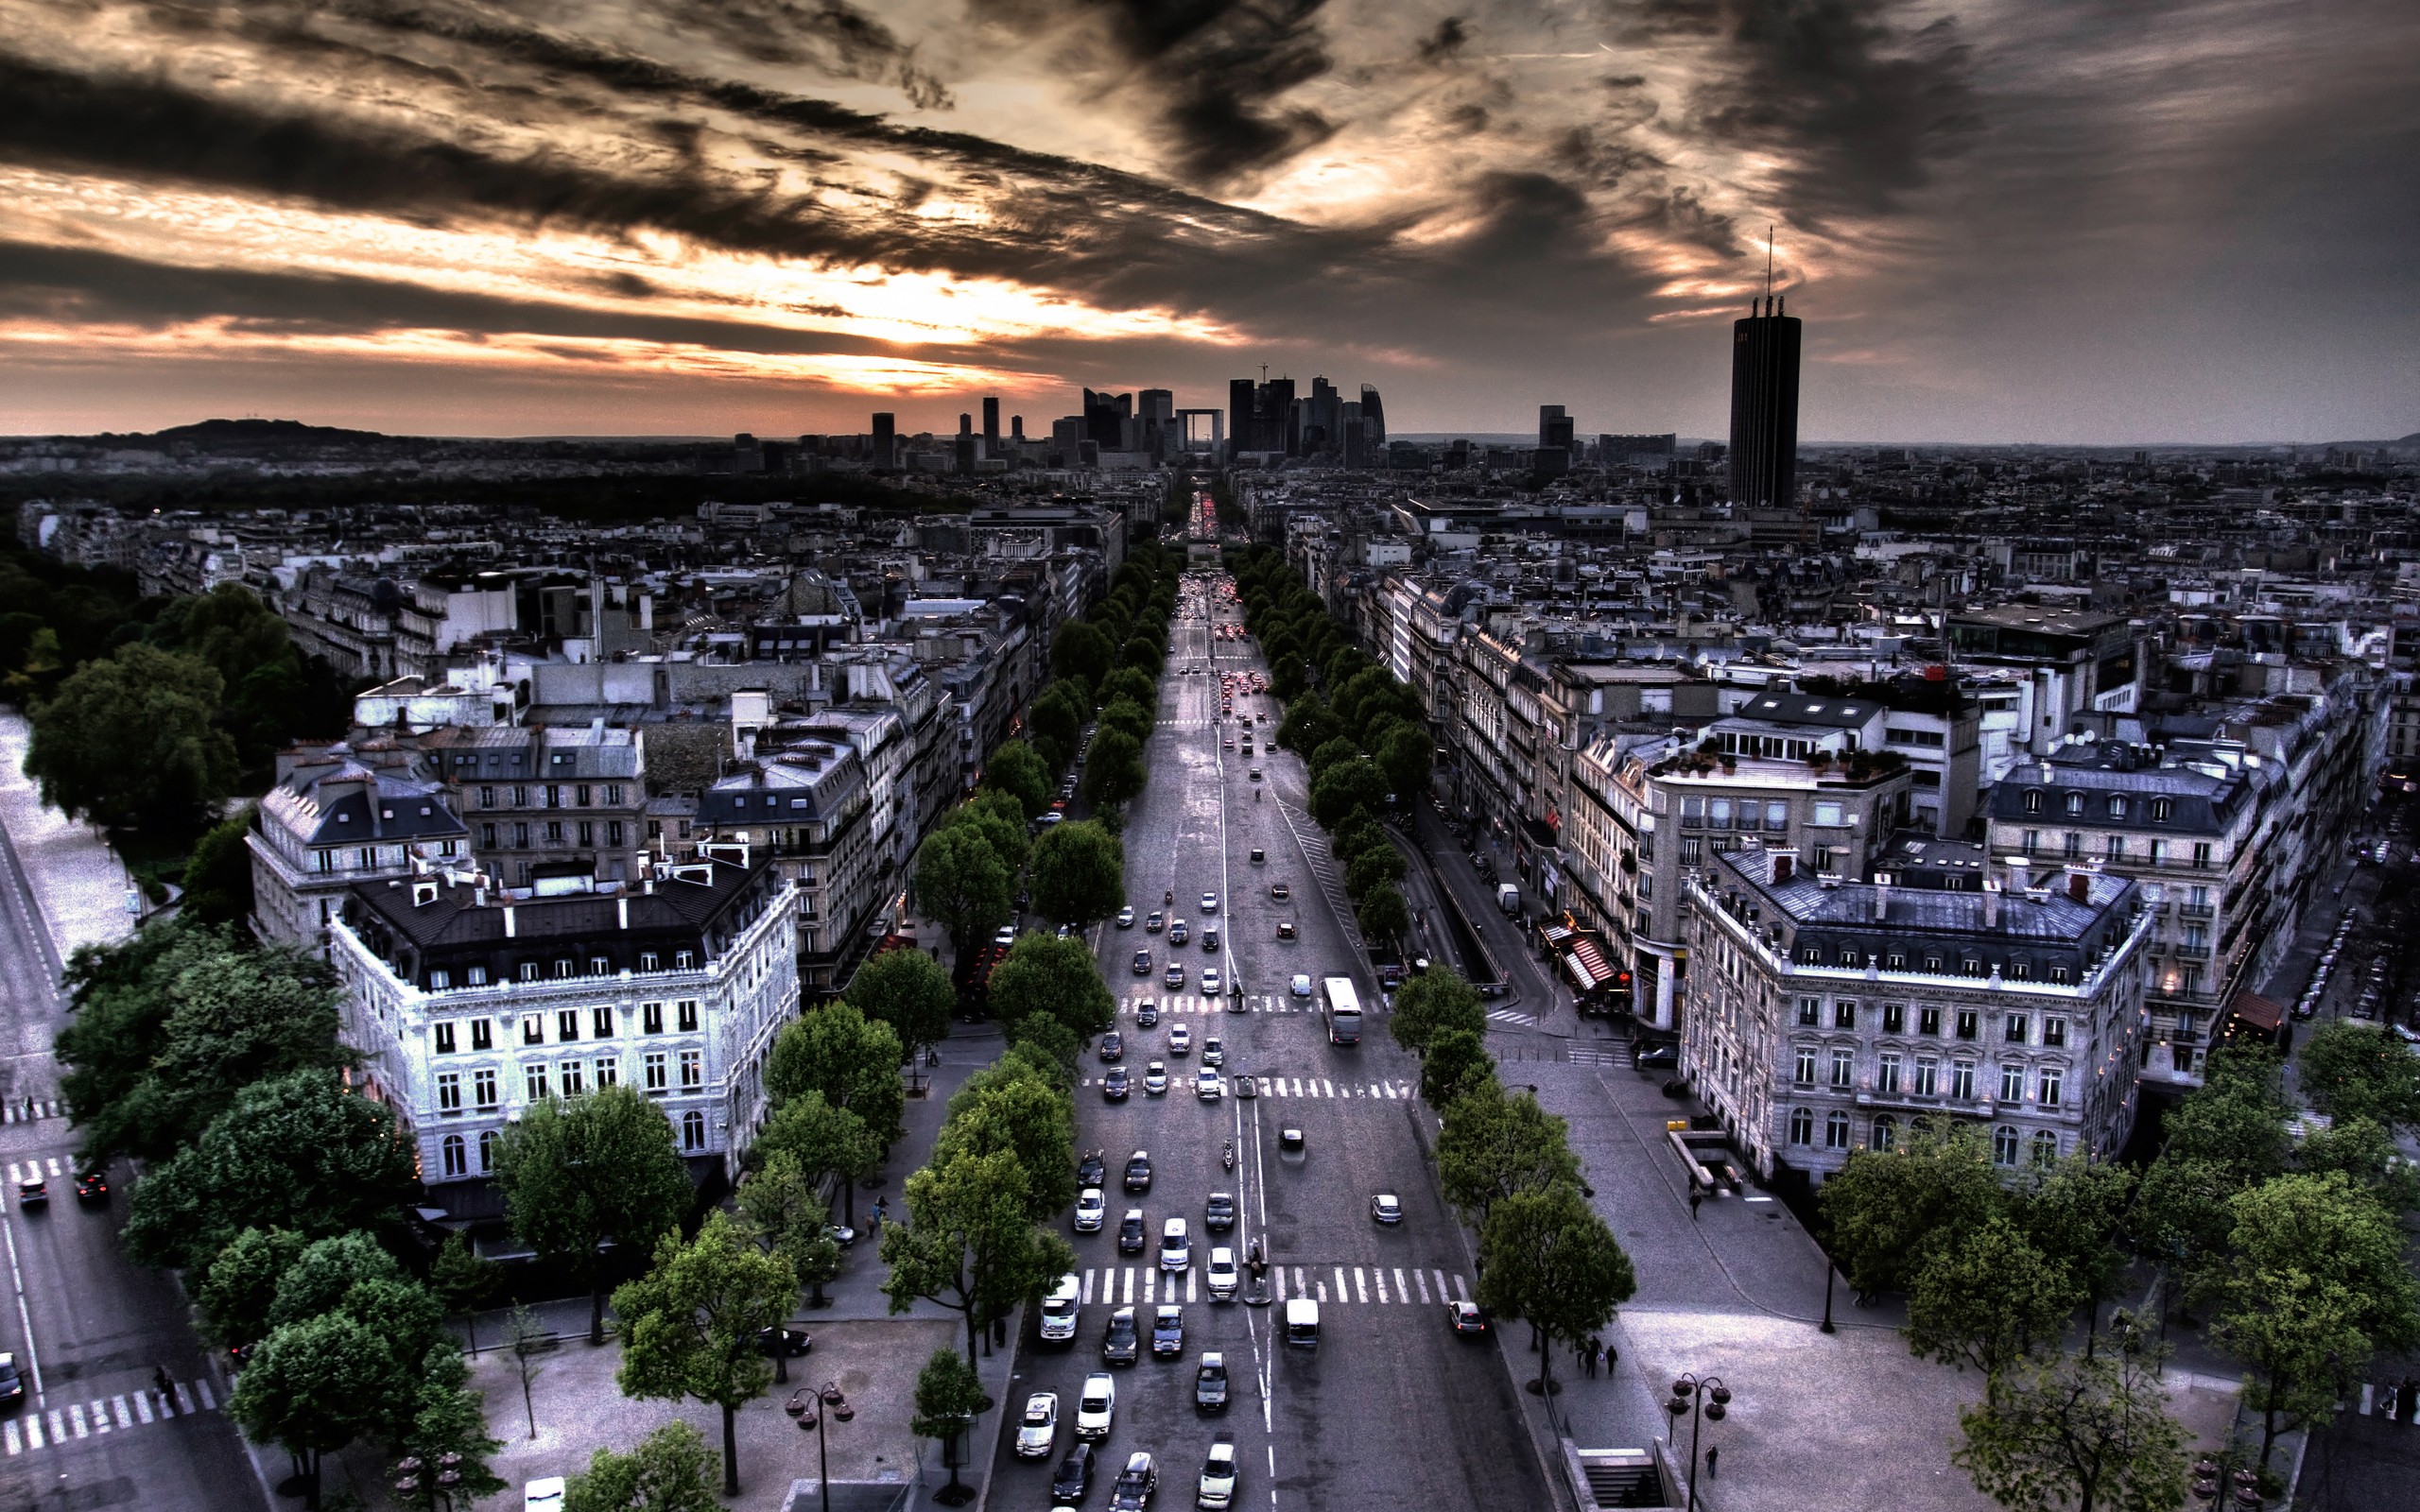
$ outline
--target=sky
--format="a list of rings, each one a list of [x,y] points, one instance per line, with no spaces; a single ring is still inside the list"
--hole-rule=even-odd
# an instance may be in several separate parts
[[[1227,379],[1260,373],[1379,387],[1392,431],[1525,431],[1543,404],[1564,404],[1581,430],[1720,436],[1727,426],[1728,326],[1768,285],[1806,322],[1802,439],[2122,444],[2387,438],[2420,430],[2420,14],[2412,0],[0,0],[0,434],[81,434],[251,414],[404,433],[481,436],[863,432],[874,409],[941,431],[994,393],[1034,432],[1078,408],[1076,388],[1172,388],[1180,407],[1223,406]]]

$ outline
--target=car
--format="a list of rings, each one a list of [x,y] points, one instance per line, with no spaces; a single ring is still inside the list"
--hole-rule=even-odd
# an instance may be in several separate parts
[[[1265,854],[1264,848],[1254,847],[1250,850],[1250,861],[1253,864],[1262,864],[1265,860]]]
[[[1074,929],[1072,925],[1063,923],[1056,928],[1056,938],[1066,939],[1072,937],[1074,934]]]
[[[1131,1193],[1147,1192],[1152,1183],[1152,1167],[1148,1152],[1137,1150],[1131,1156],[1124,1172],[1124,1188]]]
[[[1238,1285],[1238,1274],[1234,1248],[1226,1246],[1215,1246],[1210,1250],[1205,1271],[1205,1280],[1212,1301],[1232,1300]]]
[[[1370,1202],[1370,1211],[1373,1220],[1380,1225],[1391,1226],[1398,1224],[1402,1221],[1402,1211],[1399,1199],[1394,1194],[1382,1193],[1373,1195]]]
[[[1182,961],[1169,963],[1163,974],[1164,985],[1170,989],[1180,989],[1184,987],[1186,979],[1186,967]]]
[[[1290,899],[1290,888],[1287,883],[1279,882],[1270,886],[1270,896],[1272,902],[1285,902]]]
[[[1092,1483],[1097,1452],[1094,1445],[1080,1439],[1070,1449],[1054,1475],[1051,1486],[1051,1496],[1054,1506],[1073,1504],[1084,1499]]]
[[[1080,1280],[1073,1273],[1063,1276],[1043,1301],[1040,1313],[1039,1336],[1046,1342],[1071,1342],[1076,1335],[1080,1292]]]
[[[1104,1062],[1115,1062],[1122,1060],[1124,1046],[1122,1036],[1116,1031],[1112,1030],[1103,1034],[1098,1046],[1098,1058]]]
[[[1487,1323],[1482,1311],[1474,1303],[1467,1301],[1449,1301],[1444,1304],[1448,1313],[1450,1327],[1455,1333],[1466,1336],[1477,1336],[1486,1332]]]
[[[1077,1232],[1098,1232],[1105,1223],[1105,1197],[1100,1189],[1096,1186],[1083,1189],[1077,1199],[1074,1213],[1074,1227]]]
[[[1132,928],[1136,916],[1134,908],[1130,905],[1121,908],[1116,916],[1116,926],[1121,929]]]
[[[22,1405],[26,1396],[26,1384],[12,1352],[0,1352],[0,1408],[13,1408]]]
[[[1239,1073],[1229,1077],[1229,1089],[1232,1095],[1242,1099],[1255,1099],[1258,1093],[1257,1079],[1251,1074]]]
[[[1184,1319],[1182,1306],[1164,1303],[1155,1309],[1151,1350],[1155,1358],[1180,1358],[1184,1351]]]
[[[1153,1457],[1147,1452],[1135,1452],[1130,1457],[1115,1482],[1112,1488],[1111,1512],[1146,1512],[1156,1490],[1157,1477]]]
[[[1104,1370],[1087,1374],[1079,1396],[1075,1428],[1076,1438],[1080,1442],[1107,1437],[1113,1423],[1116,1396],[1114,1377]]]
[[[1262,773],[1260,768],[1255,765],[1250,768],[1248,774],[1249,780],[1255,782],[1262,781]]]
[[[22,1209],[46,1208],[49,1199],[45,1181],[39,1178],[27,1178],[20,1181],[18,1185],[18,1199]]]
[[[1305,1136],[1301,1127],[1281,1127],[1279,1143],[1282,1154],[1296,1154],[1303,1153],[1305,1149]]]
[[[1054,805],[1052,810],[1043,815],[1039,822],[1043,826],[1046,827],[1058,824],[1063,821],[1065,816],[1062,811],[1063,804]]]
[[[1098,1187],[1103,1184],[1105,1177],[1105,1162],[1101,1152],[1098,1149],[1085,1153],[1079,1160],[1077,1175],[1080,1187],[1086,1186]]]
[[[80,1174],[75,1184],[75,1194],[78,1202],[91,1205],[108,1202],[110,1190],[104,1174],[95,1170]]]
[[[1134,1364],[1138,1358],[1139,1345],[1135,1310],[1131,1306],[1117,1308],[1110,1317],[1102,1347],[1102,1357],[1105,1362],[1115,1364]]]
[[[1203,1101],[1218,1101],[1225,1095],[1224,1079],[1217,1070],[1205,1067],[1197,1073],[1194,1081],[1194,1091],[1198,1099]]]
[[[768,1327],[757,1330],[755,1341],[759,1352],[769,1358],[796,1358],[811,1352],[811,1337],[805,1332],[786,1328]]]
[[[1131,1094],[1132,1086],[1128,1069],[1122,1066],[1112,1066],[1104,1074],[1101,1083],[1104,1101],[1118,1102],[1127,1100]]]
[[[1678,1057],[1676,1044],[1668,1042],[1644,1046],[1634,1050],[1633,1060],[1634,1068],[1640,1071],[1668,1070],[1676,1068]]]
[[[1204,1039],[1201,1052],[1201,1062],[1204,1067],[1223,1067],[1223,1042],[1220,1038],[1214,1036]]]
[[[992,942],[996,946],[1006,947],[1015,945],[1016,931],[1013,925],[1002,925],[995,933]]]
[[[1231,734],[1222,739],[1222,749],[1231,751],[1236,749],[1235,740]]]
[[[1149,976],[1154,968],[1151,954],[1148,949],[1134,951],[1132,960],[1132,973],[1138,976]]]
[[[1130,1209],[1125,1211],[1117,1234],[1116,1246],[1120,1253],[1134,1254],[1143,1252],[1147,1243],[1147,1230],[1144,1211],[1140,1209]]]
[[[1159,1011],[1155,1003],[1148,999],[1137,1002],[1135,1017],[1138,1027],[1149,1028],[1156,1026],[1159,1019]]]
[[[1172,1216],[1164,1221],[1158,1263],[1160,1270],[1182,1273],[1189,1268],[1191,1254],[1187,1221],[1180,1216]]]
[[[1184,945],[1190,936],[1190,925],[1185,919],[1178,919],[1170,922],[1167,933],[1168,941],[1173,945]]]
[[[1168,1076],[1165,1063],[1157,1059],[1148,1063],[1144,1074],[1143,1085],[1147,1094],[1155,1095],[1165,1094],[1168,1089]]]
[[[1297,938],[1297,927],[1293,921],[1282,919],[1277,922],[1275,928],[1276,937],[1282,940],[1289,940]]]
[[[1205,927],[1202,934],[1201,947],[1204,953],[1214,954],[1218,954],[1219,935],[1217,927]]]
[[[1291,996],[1306,998],[1312,995],[1312,978],[1306,973],[1297,973],[1292,976],[1289,986]]]
[[[1161,911],[1152,911],[1146,918],[1144,926],[1148,934],[1159,934],[1166,926],[1166,917]]]
[[[1234,1504],[1237,1468],[1236,1449],[1231,1435],[1221,1433],[1214,1440],[1206,1456],[1198,1483],[1197,1505],[1211,1512],[1222,1512]]]
[[[1213,892],[1203,892],[1201,898],[1200,911],[1205,915],[1215,915],[1218,911],[1218,895]]]
[[[1205,996],[1217,997],[1222,989],[1222,975],[1218,968],[1204,968],[1201,976],[1201,989]]]
[[[1055,1392],[1040,1391],[1028,1395],[1013,1448],[1016,1457],[1024,1459],[1046,1458],[1053,1450],[1059,1415],[1058,1396]]]
[[[1234,1194],[1222,1192],[1215,1192],[1209,1194],[1205,1202],[1204,1224],[1206,1229],[1213,1232],[1222,1232],[1232,1229],[1236,1222],[1237,1210]]]
[[[1183,1023],[1172,1025],[1167,1037],[1167,1046],[1170,1056],[1187,1055],[1191,1048],[1191,1033],[1188,1026]]]

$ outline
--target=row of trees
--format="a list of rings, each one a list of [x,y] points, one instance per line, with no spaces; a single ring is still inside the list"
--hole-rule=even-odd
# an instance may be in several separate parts
[[[1405,864],[1374,818],[1392,798],[1409,799],[1427,788],[1434,748],[1416,696],[1355,645],[1328,613],[1322,601],[1289,572],[1280,552],[1256,546],[1230,561],[1250,629],[1271,664],[1271,691],[1287,705],[1274,743],[1305,757],[1309,780],[1308,813],[1327,833],[1364,934],[1386,938],[1399,936],[1409,925],[1409,912],[1399,889]]]
[[[1551,1390],[1551,1364],[1558,1344],[1576,1345],[1601,1332],[1637,1287],[1631,1261],[1609,1228],[1591,1207],[1564,1120],[1546,1112],[1530,1092],[1508,1093],[1484,1045],[1486,1013],[1478,991],[1451,969],[1433,968],[1409,980],[1396,995],[1390,1027],[1397,1042],[1421,1060],[1421,1095],[1442,1117],[1435,1151],[1444,1197],[1479,1234],[1478,1301],[1498,1316],[1528,1320],[1537,1336],[1542,1360],[1537,1390]]]

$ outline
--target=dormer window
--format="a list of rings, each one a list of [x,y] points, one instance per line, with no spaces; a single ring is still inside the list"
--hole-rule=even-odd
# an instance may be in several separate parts
[[[2080,816],[2083,813],[2084,800],[2083,793],[2069,792],[2065,796],[2066,811],[2069,816]]]
[[[2123,796],[2112,795],[2107,800],[2107,813],[2112,819],[2123,819],[2128,816],[2129,809],[2128,801]]]
[[[2151,819],[2155,822],[2163,822],[2169,819],[2172,812],[2172,800],[2166,798],[2156,798],[2149,801],[2149,811]]]
[[[2038,814],[2042,811],[2044,796],[2040,789],[2029,789],[2024,795],[2024,811],[2029,814]]]

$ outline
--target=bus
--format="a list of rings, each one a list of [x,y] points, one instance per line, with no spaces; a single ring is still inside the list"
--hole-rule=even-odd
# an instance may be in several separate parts
[[[1354,984],[1346,977],[1329,977],[1322,980],[1322,990],[1331,1043],[1337,1045],[1358,1044],[1361,1009]]]

